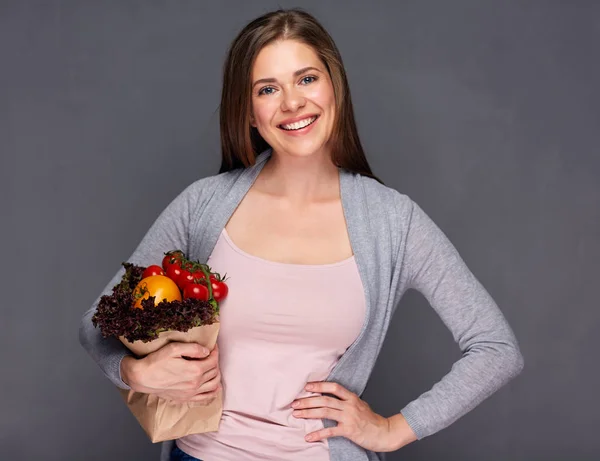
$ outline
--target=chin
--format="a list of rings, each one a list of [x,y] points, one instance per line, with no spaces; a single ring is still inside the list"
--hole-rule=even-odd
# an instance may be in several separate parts
[[[272,149],[277,152],[280,152],[289,156],[301,158],[316,157],[329,152],[328,144],[325,140],[319,141],[315,140],[311,142],[296,143],[292,142],[282,142],[270,144],[272,146],[277,146]]]
[[[279,150],[284,154],[296,158],[305,158],[318,157],[325,154],[323,147],[315,148],[296,148],[292,147],[288,148],[283,147]]]

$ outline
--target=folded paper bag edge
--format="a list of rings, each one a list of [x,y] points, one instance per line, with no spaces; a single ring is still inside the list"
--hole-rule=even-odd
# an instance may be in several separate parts
[[[220,327],[220,322],[217,321],[212,324],[195,327],[183,332],[172,330],[161,332],[156,339],[146,342],[139,340],[131,342],[127,340],[123,335],[118,338],[127,348],[139,357],[143,357],[151,353],[156,351],[168,343],[173,342],[184,342],[189,343],[196,342],[211,350],[213,349],[217,341],[218,334]]]

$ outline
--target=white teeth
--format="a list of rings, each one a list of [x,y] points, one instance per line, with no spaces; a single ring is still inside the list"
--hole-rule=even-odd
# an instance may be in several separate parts
[[[280,125],[283,129],[288,130],[298,130],[307,126],[313,123],[317,118],[317,116],[316,116],[290,124],[282,125]]]

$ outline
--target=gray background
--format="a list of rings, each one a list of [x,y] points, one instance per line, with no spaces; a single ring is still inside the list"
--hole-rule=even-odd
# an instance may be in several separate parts
[[[450,237],[470,267],[500,305],[519,338],[526,362],[523,374],[450,428],[388,456],[388,460],[581,460],[600,460],[600,374],[598,363],[600,317],[597,294],[600,254],[599,61],[600,3],[593,1],[309,1],[301,4],[320,19],[337,42],[347,66],[360,132],[373,169],[387,184],[414,198]],[[123,460],[156,459],[159,446],[151,445],[108,381],[78,344],[77,329],[81,317],[166,204],[193,180],[216,173],[219,165],[218,114],[221,68],[227,46],[245,22],[277,6],[297,6],[289,1],[0,1],[0,125],[2,233],[3,248],[0,353],[0,458],[4,460]],[[460,355],[448,331],[420,295],[411,291],[402,301],[364,399],[387,417],[434,384]]]

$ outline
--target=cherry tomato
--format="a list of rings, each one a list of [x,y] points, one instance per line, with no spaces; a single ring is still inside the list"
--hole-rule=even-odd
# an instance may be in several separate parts
[[[180,274],[177,279],[176,282],[179,287],[179,288],[183,290],[186,285],[190,283],[194,282],[195,278],[193,273],[186,269],[182,269]]]
[[[180,277],[183,272],[183,270],[180,266],[176,264],[172,264],[167,268],[166,272],[166,276],[170,278],[172,280],[179,286],[178,282]]]
[[[183,294],[185,299],[198,299],[204,301],[208,301],[209,297],[209,292],[207,287],[201,284],[195,283],[189,283],[185,285]]]
[[[196,280],[205,280],[206,278],[204,272],[201,270],[196,270],[192,272],[193,279]]]
[[[163,270],[160,266],[156,265],[152,265],[148,267],[147,267],[142,274],[142,278],[145,278],[156,275],[165,275],[164,271]]]
[[[165,272],[167,272],[169,268],[174,265],[181,266],[181,263],[184,258],[183,252],[179,250],[166,253],[162,261],[162,266]]]
[[[211,282],[213,298],[218,302],[222,300],[227,296],[228,292],[228,287],[223,281],[219,281],[215,278],[214,280],[212,275],[211,278]]]

